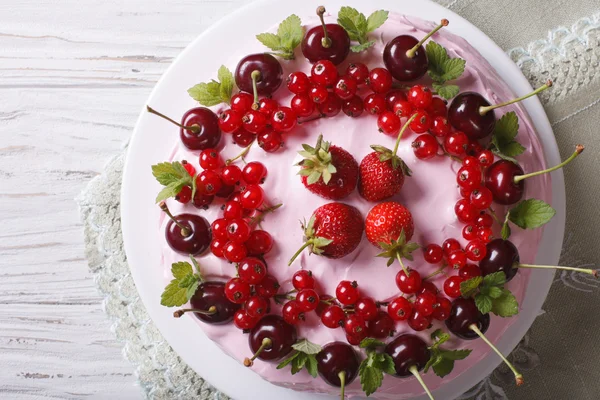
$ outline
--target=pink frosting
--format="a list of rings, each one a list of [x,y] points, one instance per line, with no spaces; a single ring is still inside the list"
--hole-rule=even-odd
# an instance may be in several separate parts
[[[268,167],[269,175],[263,186],[271,204],[283,203],[283,207],[266,218],[262,225],[276,240],[275,248],[267,256],[269,271],[282,285],[282,292],[291,289],[290,278],[297,269],[310,269],[319,283],[319,293],[333,295],[340,280],[356,280],[362,293],[382,301],[399,295],[394,279],[400,268],[396,263],[387,269],[385,259],[374,257],[379,252],[365,238],[353,253],[341,259],[333,260],[305,253],[289,268],[287,262],[304,240],[299,220],[308,219],[316,208],[328,202],[304,189],[294,165],[300,158],[297,153],[303,143],[314,144],[319,133],[327,140],[348,150],[359,161],[371,151],[370,144],[379,144],[392,148],[395,140],[378,132],[375,117],[365,114],[359,118],[349,118],[342,114],[332,119],[322,119],[299,126],[285,137],[285,149],[275,154],[267,154],[255,145],[245,159],[260,161]],[[406,179],[400,194],[391,199],[404,204],[412,213],[415,226],[413,240],[420,244],[441,243],[448,238],[456,238],[466,245],[461,235],[462,224],[455,218],[454,205],[459,198],[455,177],[459,164],[443,156],[427,161],[417,160],[410,146],[415,134],[408,130],[400,145],[399,154],[413,171],[413,176]],[[460,57],[466,60],[466,71],[457,82],[462,91],[477,91],[493,103],[514,98],[513,94],[494,69],[466,40],[443,29],[432,38],[447,49],[451,57]],[[339,68],[342,72],[349,62],[363,61],[371,68],[381,66],[384,44],[397,35],[408,34],[420,38],[435,25],[430,22],[391,13],[387,22],[371,36],[378,41],[373,48],[361,54],[351,54]],[[288,368],[277,370],[274,364],[258,360],[252,368],[259,375],[274,384],[299,390],[336,394],[338,389],[327,385],[321,378],[314,379],[304,371],[292,376]],[[529,118],[522,105],[514,105],[495,112],[497,117],[508,111],[516,111],[520,124],[518,139],[527,150],[518,159],[526,173],[545,167],[542,149]],[[250,353],[246,336],[233,325],[211,326],[198,321],[198,326],[229,355],[240,361]],[[455,339],[447,346],[458,348],[469,348],[474,350],[467,360],[457,362],[453,372],[443,380],[429,372],[424,379],[431,389],[438,388],[477,364],[490,350],[481,340],[467,342]],[[371,397],[381,399],[405,399],[424,392],[414,378],[401,379],[385,376],[383,386]],[[321,325],[316,314],[310,313],[306,322],[298,326],[299,337],[324,345],[335,340],[346,341],[342,329],[331,330]],[[519,249],[522,262],[534,262],[542,230],[526,231],[515,228],[511,239]],[[206,277],[225,279],[235,274],[235,267],[207,252],[199,260]],[[174,253],[164,242],[165,217],[157,211],[157,232],[164,244],[162,261],[165,283],[172,279],[170,265],[187,257]],[[525,197],[535,197],[550,202],[551,184],[549,175],[527,180]],[[175,214],[185,212],[200,213],[210,221],[220,217],[219,204],[213,204],[208,211],[199,211],[190,205],[185,206],[170,200],[169,205]],[[519,316],[507,319],[493,317],[487,336],[494,342]],[[190,161],[198,168],[198,154],[179,144],[164,158]],[[508,286],[519,299],[524,298],[530,272],[521,270]],[[298,50],[296,61],[282,61],[285,76],[291,72],[300,70],[309,73],[310,67]],[[414,261],[407,264],[425,276],[439,268],[424,262],[421,251],[416,251]],[[358,208],[364,217],[374,204],[363,200],[356,191],[342,201]],[[222,158],[232,157],[242,150],[225,134]],[[243,54],[264,51],[260,44],[250,39],[241,49]],[[289,104],[292,95],[283,87],[274,97],[282,104]],[[347,396],[363,395],[358,378],[346,390]],[[397,334],[414,333],[404,322],[396,325]],[[236,67],[237,57],[224,61],[232,71]],[[431,330],[417,334],[429,343]],[[441,289],[444,277],[439,277],[433,281]],[[497,215],[504,215],[505,209],[496,206]],[[313,26],[317,22],[313,18],[307,26]],[[212,77],[196,77],[204,82]],[[433,329],[446,326],[437,322]],[[272,311],[279,312],[279,308],[275,306]]]

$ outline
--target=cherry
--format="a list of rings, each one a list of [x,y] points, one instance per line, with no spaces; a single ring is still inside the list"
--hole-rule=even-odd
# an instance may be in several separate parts
[[[263,132],[267,127],[268,121],[266,115],[256,110],[248,110],[244,115],[242,119],[243,125],[244,130],[252,134],[259,134]]]
[[[280,287],[279,283],[276,278],[271,275],[266,275],[263,279],[259,284],[255,285],[255,290],[258,295],[265,298],[272,298],[277,294]]]
[[[462,167],[458,170],[457,177],[457,182],[460,187],[470,191],[469,193],[474,190],[481,186],[481,170],[478,166],[468,165]]]
[[[404,321],[411,317],[413,311],[413,307],[411,303],[404,297],[401,296],[394,299],[388,304],[387,311],[391,318],[395,321]]]
[[[261,163],[256,161],[252,161],[245,165],[242,171],[242,178],[246,183],[251,185],[264,183],[267,176],[267,168]]]
[[[236,131],[242,127],[242,114],[232,109],[229,109],[224,111],[219,114],[219,127],[223,133],[232,133]]]
[[[257,256],[261,256],[270,252],[273,246],[273,239],[271,235],[267,232],[263,230],[255,230],[251,232],[249,237],[245,244],[249,255]]]
[[[447,260],[449,267],[453,268],[454,269],[459,269],[465,266],[467,262],[467,256],[464,250],[456,250],[454,251],[448,255]]]
[[[398,102],[399,101],[407,101],[407,97],[404,91],[400,89],[396,89],[388,92],[385,97],[386,101],[386,105],[388,110],[393,111],[394,107],[394,104]]]
[[[347,100],[342,103],[342,109],[344,113],[350,117],[354,117],[354,118],[358,117],[363,113],[364,109],[363,100],[358,96],[356,95],[351,98]]]
[[[307,94],[303,94],[301,95],[295,95],[292,99],[290,103],[291,109],[295,112],[298,117],[306,117],[310,116],[313,112],[315,108],[315,104]]]
[[[344,322],[346,318],[346,314],[342,308],[336,305],[331,305],[324,309],[321,315],[321,321],[327,328],[334,329],[344,326]]]
[[[242,206],[246,209],[250,210],[254,210],[258,208],[263,204],[264,198],[264,190],[258,185],[252,184],[247,186],[241,194],[240,202]]]
[[[222,183],[221,178],[217,172],[209,170],[203,170],[196,178],[197,190],[201,193],[205,195],[215,195],[221,189]]]
[[[342,76],[336,81],[334,88],[334,92],[336,96],[343,100],[348,100],[354,97],[356,93],[358,86],[357,82],[352,78],[348,76]]]
[[[241,279],[246,282],[253,285],[258,284],[267,276],[267,268],[264,262],[257,258],[253,257],[247,257],[241,261],[238,267],[238,274]]]
[[[251,289],[249,283],[244,280],[240,278],[231,278],[225,285],[224,292],[228,300],[236,304],[243,304],[250,296]]]
[[[356,314],[350,314],[344,322],[344,328],[345,332],[349,335],[361,335],[367,332],[367,323],[363,318]]]
[[[240,168],[236,165],[228,165],[223,167],[221,171],[221,179],[224,184],[229,185],[234,185],[239,184],[242,177],[242,172]]]
[[[414,109],[411,103],[406,100],[399,100],[394,103],[392,107],[392,111],[400,118],[405,117],[407,118],[414,113]]]
[[[272,99],[267,97],[268,98],[263,98],[259,100],[258,107],[258,111],[264,114],[267,118],[268,119],[270,119],[275,111],[279,108],[279,106],[278,102]]]
[[[319,296],[315,290],[311,289],[303,289],[297,293],[296,298],[301,310],[305,312],[309,312],[315,310],[319,304]]]
[[[420,311],[414,310],[412,314],[408,320],[409,327],[415,331],[422,331],[428,329],[431,325],[431,320],[432,320],[431,316],[425,316]]]
[[[226,260],[236,263],[242,261],[247,255],[247,250],[244,244],[240,243],[233,242],[229,241],[231,242],[227,242],[223,250],[223,255]]]
[[[373,115],[377,115],[382,113],[382,112],[386,111],[386,101],[384,96],[376,93],[372,93],[365,98],[363,102],[364,108],[367,112]]]
[[[368,84],[369,73],[369,69],[365,64],[361,63],[350,63],[346,70],[346,74],[352,78],[357,82],[358,86],[360,86]]]
[[[455,206],[455,213],[459,221],[466,224],[474,222],[477,216],[477,209],[465,199],[459,199]]]
[[[439,149],[439,145],[436,139],[432,135],[426,134],[422,134],[417,137],[412,143],[412,147],[415,155],[418,159],[425,160],[430,159],[436,156]]]
[[[369,78],[369,87],[373,92],[382,94],[386,93],[390,90],[392,86],[393,80],[391,73],[387,69],[383,68],[375,68],[370,71]]]
[[[226,240],[220,239],[213,239],[210,245],[210,249],[211,253],[217,257],[222,258],[224,257],[224,249],[227,242]]]
[[[385,66],[391,73],[394,78],[400,81],[411,81],[416,80],[424,76],[428,69],[428,62],[425,50],[422,45],[427,39],[444,26],[448,26],[448,21],[444,19],[441,23],[428,34],[420,41],[409,35],[404,35],[398,36],[389,42],[384,49],[383,57]]]
[[[437,297],[433,294],[429,292],[425,292],[420,294],[416,297],[414,306],[416,311],[417,311],[421,314],[426,317],[432,315],[434,311],[435,307],[437,303]]]
[[[431,91],[428,87],[421,85],[413,85],[409,90],[407,96],[408,101],[412,103],[414,107],[421,109],[427,109],[432,104],[433,96]]]
[[[450,238],[444,241],[442,245],[443,252],[445,257],[448,257],[450,253],[454,252],[453,251],[461,249],[461,245],[460,244],[456,239]]]
[[[477,265],[473,264],[467,264],[459,270],[459,275],[461,278],[468,279],[482,275],[482,273],[480,269]]]
[[[312,63],[322,60],[327,60],[337,65],[346,59],[350,49],[350,39],[348,34],[344,28],[337,24],[325,24],[323,16],[326,11],[324,6],[317,7],[317,14],[321,21],[321,26],[317,26],[310,29],[305,35],[301,46],[303,55]]]
[[[422,339],[415,335],[408,334],[404,334],[397,337],[385,346],[385,351],[393,360],[397,377],[406,377],[411,375],[415,376],[431,400],[433,400],[433,396],[422,379],[419,373],[425,366],[428,362],[430,358],[430,352],[427,345]]]
[[[281,317],[274,315],[267,315],[260,319],[254,328],[250,331],[248,339],[250,348],[254,355],[251,359],[244,360],[244,365],[252,364],[252,361],[257,358],[267,361],[281,359],[292,351],[292,345],[297,342],[297,333],[295,328],[291,325],[285,322]]]
[[[240,92],[232,96],[230,103],[231,103],[231,109],[243,114],[247,111],[251,109],[254,103],[254,97],[249,93]]]
[[[431,129],[431,133],[438,137],[444,137],[448,135],[451,131],[451,127],[446,117],[442,116],[434,116]]]
[[[435,320],[444,321],[449,318],[451,311],[452,305],[451,301],[444,297],[437,297],[436,302],[432,316]]]
[[[360,362],[358,357],[352,346],[341,342],[333,342],[324,346],[320,352],[316,355],[318,372],[322,379],[330,385],[336,387],[340,387],[340,398],[345,399],[345,387],[354,381],[358,374]]]
[[[336,116],[341,111],[342,107],[342,102],[337,96],[329,95],[326,100],[317,105],[317,107],[322,116],[328,117],[330,118]]]
[[[170,219],[166,226],[165,233],[165,237],[168,244],[174,251],[184,254],[196,255],[204,252],[210,245],[212,238],[210,227],[206,219],[200,216],[192,214],[181,214],[175,217],[170,212],[164,201],[159,204],[160,207]]]
[[[390,111],[385,111],[378,115],[377,123],[379,131],[391,136],[396,136],[401,128],[401,123],[400,119],[397,115]]]
[[[271,96],[280,86],[283,80],[283,71],[280,63],[275,57],[267,53],[259,53],[246,56],[238,63],[235,73],[235,82],[240,91],[247,92],[255,92],[255,97],[254,102],[258,102],[257,95]]]
[[[369,297],[363,297],[358,299],[358,300],[355,304],[354,311],[355,309],[355,314],[362,318],[366,321],[370,321],[374,320],[377,316],[378,312],[378,308],[375,300]]]
[[[252,317],[259,318],[266,314],[267,310],[269,306],[268,301],[264,298],[256,295],[250,297],[246,302],[244,307],[248,315]]]
[[[444,147],[445,151],[451,155],[459,157],[465,155],[468,144],[468,138],[466,134],[460,131],[456,131],[447,135],[444,140]]]
[[[423,256],[425,261],[431,264],[436,264],[442,261],[443,255],[443,251],[440,245],[434,244],[430,244],[425,246],[423,250]]]
[[[258,136],[258,144],[265,152],[272,153],[278,151],[283,145],[281,134],[272,130],[273,129],[268,129],[264,132]]]
[[[520,259],[518,251],[515,245],[511,241],[500,239],[494,239],[486,245],[486,254],[480,262],[479,267],[481,271],[481,275],[485,276],[497,272],[501,271],[505,273],[507,281],[513,279],[517,272],[517,268],[514,266],[519,264]]]
[[[452,298],[456,298],[461,296],[460,285],[464,280],[461,276],[451,276],[445,280],[443,287],[446,295]]]
[[[292,283],[295,289],[299,291],[305,289],[314,289],[315,285],[315,281],[311,271],[303,270],[299,270],[293,274],[292,279]]]
[[[219,119],[214,112],[207,108],[201,107],[193,108],[189,110],[183,115],[181,124],[147,106],[147,111],[159,116],[180,127],[180,138],[183,144],[188,148],[192,150],[202,150],[217,147],[221,138],[221,131],[219,127]]]
[[[439,97],[434,97],[429,107],[427,107],[427,110],[432,116],[437,117],[437,116],[446,117],[447,113],[447,101]]]
[[[309,90],[309,96],[313,103],[318,104],[324,103],[328,98],[329,96],[329,92],[328,92],[326,87],[321,85],[313,84]]]
[[[241,129],[232,135],[234,143],[241,147],[246,147],[252,143],[255,139],[256,135],[249,132],[243,129]]]
[[[388,313],[383,311],[378,311],[377,315],[373,320],[369,322],[369,337],[371,337],[379,339],[383,339],[393,335],[395,328],[395,323]]]
[[[224,292],[225,284],[221,282],[209,281],[207,282],[202,282],[198,287],[195,293],[190,300],[190,304],[192,308],[178,310],[174,312],[174,317],[178,318],[187,312],[193,312],[196,317],[205,323],[217,325],[227,323],[233,320],[235,312],[239,310],[240,306],[229,301]]]
[[[258,322],[260,318],[253,317],[248,314],[245,309],[240,309],[235,312],[233,320],[234,324],[237,328],[242,330],[247,331],[253,328]]]
[[[419,273],[414,270],[408,269],[408,273],[403,270],[399,271],[396,276],[396,285],[403,293],[408,294],[413,294],[418,292],[421,287],[422,283],[422,279]]]
[[[175,196],[175,200],[183,204],[187,204],[191,200],[192,194],[192,188],[189,186],[183,186],[179,193]]]
[[[303,72],[292,72],[288,77],[286,82],[289,90],[291,92],[298,95],[307,93],[310,87],[310,81],[307,75]]]
[[[346,305],[351,305],[355,304],[359,297],[358,285],[356,281],[352,281],[342,280],[338,285],[336,289],[336,297],[341,304]]]
[[[485,256],[487,252],[486,245],[483,241],[479,240],[471,240],[467,245],[465,249],[466,255],[468,259],[474,261],[478,261],[482,260]]]
[[[413,115],[414,117],[410,123],[410,127],[413,132],[418,133],[425,133],[430,129],[432,124],[432,120],[429,114],[425,111],[421,110],[417,110]]]
[[[283,305],[282,311],[282,315],[284,320],[289,324],[293,325],[297,325],[300,321],[304,321],[305,317],[303,312],[298,301],[296,300],[290,300]]]

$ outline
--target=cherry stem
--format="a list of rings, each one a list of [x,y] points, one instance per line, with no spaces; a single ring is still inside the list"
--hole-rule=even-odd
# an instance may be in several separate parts
[[[536,176],[551,172],[561,168],[565,166],[575,159],[578,155],[582,153],[584,149],[584,145],[578,144],[575,151],[571,156],[561,163],[553,167],[543,170],[527,174],[515,176],[514,178],[514,182],[517,183],[525,179]]]
[[[288,263],[288,267],[289,265],[290,267],[295,260],[302,252],[305,249],[309,246],[313,244],[313,240],[311,239],[310,239],[306,241],[292,257]]]
[[[472,324],[468,327],[473,331],[492,348],[510,369],[514,373],[517,386],[523,385],[524,380],[522,375],[506,358],[487,338],[481,331],[476,324]]]
[[[402,258],[399,252],[396,252],[396,257],[398,261],[399,262],[402,269],[407,276],[409,275],[409,271],[408,270],[404,265],[402,261]]]
[[[265,216],[268,214],[273,212],[279,208],[284,204],[281,203],[279,204],[262,209],[257,210],[260,214],[256,216],[251,218],[250,223],[253,226],[260,225],[262,221],[264,221]]]
[[[251,74],[252,83],[254,99],[254,106],[258,107],[259,101],[258,94],[257,83],[261,78],[261,74],[259,70],[253,70]]]
[[[537,265],[515,263],[512,268],[519,268],[542,269],[555,269],[562,270],[579,272],[589,274],[598,279],[598,270],[570,267],[559,266]]]
[[[321,41],[322,46],[325,48],[330,48],[332,44],[332,42],[328,35],[328,33],[324,19],[324,15],[326,11],[325,7],[323,6],[319,6],[316,12],[320,19],[324,32],[324,36]]]
[[[421,385],[431,400],[435,400],[433,396],[427,386],[424,382],[416,366],[412,365],[409,369],[409,370],[415,377]]]
[[[208,310],[194,309],[184,309],[176,310],[173,314],[174,318],[179,318],[188,312],[192,312],[204,315],[212,315],[216,313],[217,311],[216,307],[213,305],[208,308]]]
[[[254,143],[254,139],[250,144],[243,149],[242,152],[233,158],[229,159],[226,160],[225,164],[228,165],[229,165],[239,159],[243,159],[248,153]]]
[[[309,117],[303,120],[298,120],[297,123],[299,125],[309,122],[317,120],[325,117],[325,115],[324,114],[320,114],[315,116]]]
[[[338,374],[338,376],[340,380],[341,385],[340,388],[340,399],[343,400],[345,399],[345,393],[346,375],[345,371],[340,371]]]
[[[180,228],[180,232],[182,236],[187,237],[191,235],[191,232],[189,228],[185,226],[175,219],[175,218],[171,213],[166,204],[163,200],[159,204],[159,206],[164,213]]]
[[[442,19],[439,25],[437,26],[422,39],[412,48],[407,51],[406,54],[407,57],[412,59],[416,54],[416,53],[421,45],[422,46],[424,42],[428,39],[443,27],[448,26],[449,22],[447,19]]]
[[[552,80],[548,80],[545,84],[528,94],[514,99],[506,102],[488,106],[480,106],[479,111],[480,115],[484,115],[488,112],[495,109],[519,102],[528,98],[536,95],[552,86],[553,84]]]
[[[406,129],[415,118],[416,118],[417,114],[413,114],[406,122],[402,127],[400,130],[397,138],[395,144],[393,151],[393,156],[396,156],[397,151],[399,147],[400,141],[403,134]]]
[[[245,358],[243,364],[247,367],[249,367],[253,365],[253,361],[258,357],[263,350],[272,346],[272,340],[269,338],[264,338],[262,341],[261,345],[251,358]]]
[[[196,124],[194,124],[190,126],[186,126],[181,124],[161,113],[160,113],[149,106],[147,106],[147,111],[153,114],[157,115],[166,120],[178,126],[183,129],[189,130],[193,133],[198,134],[200,131],[200,126]]]

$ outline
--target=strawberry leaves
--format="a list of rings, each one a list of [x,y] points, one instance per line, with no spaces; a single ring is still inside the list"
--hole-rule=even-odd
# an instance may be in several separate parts
[[[459,87],[456,85],[451,85],[445,84],[449,81],[457,79],[464,73],[465,65],[465,60],[458,58],[450,58],[445,48],[434,41],[430,41],[425,48],[428,60],[428,73],[433,82],[432,86],[438,95],[446,99],[450,99],[456,96],[459,92]]]
[[[306,339],[302,339],[293,345],[295,352],[290,356],[277,365],[277,369],[282,369],[291,364],[291,373],[294,375],[304,369],[314,378],[318,376],[316,355],[322,350],[322,347],[316,344],[312,343]]]
[[[304,224],[303,226],[305,237],[308,239],[306,243],[310,243],[308,247],[310,252],[318,255],[322,255],[326,246],[333,242],[333,240],[322,237],[315,236],[314,224],[315,222],[315,216],[313,215],[310,219],[308,224],[304,228]]]
[[[188,186],[192,187],[192,197],[195,193],[196,187],[195,179],[186,170],[181,162],[176,161],[172,162],[164,162],[152,166],[152,173],[159,183],[165,187],[159,192],[155,201],[158,203],[172,197],[177,196],[184,186]]]
[[[385,346],[385,343],[371,338],[367,338],[360,342],[359,347],[365,349],[367,357],[362,361],[359,367],[359,374],[361,386],[366,395],[369,396],[377,390],[383,384],[383,373],[392,374],[396,374],[395,365],[392,358],[386,353],[379,353],[376,348]]]
[[[516,163],[514,157],[518,156],[524,152],[525,147],[515,140],[519,129],[519,122],[516,113],[511,111],[502,116],[496,123],[493,131],[491,151],[499,157]]]
[[[182,305],[187,303],[195,293],[200,283],[204,281],[204,278],[201,273],[199,265],[193,256],[190,256],[192,262],[197,272],[195,274],[192,265],[188,262],[177,262],[172,264],[171,272],[172,272],[174,278],[166,287],[161,296],[161,305],[168,307],[182,306]]]
[[[380,10],[373,12],[368,18],[354,8],[345,6],[340,9],[337,21],[339,25],[346,30],[351,40],[360,43],[350,47],[352,52],[361,52],[371,47],[375,44],[375,40],[369,40],[368,35],[370,33],[377,29],[387,21],[389,13],[388,11]]]
[[[256,38],[264,45],[273,51],[272,54],[287,60],[291,60],[295,59],[294,52],[296,48],[302,41],[304,35],[304,31],[302,26],[301,19],[297,16],[293,14],[280,23],[276,34],[268,33],[262,33],[257,35]]]
[[[218,81],[212,80],[206,83],[200,83],[187,90],[188,94],[202,105],[208,107],[214,106],[223,103],[229,104],[230,102],[234,85],[234,77],[230,70],[226,66],[221,66],[218,71]]]
[[[528,199],[522,201],[508,211],[504,221],[501,233],[503,239],[506,240],[510,237],[511,231],[510,227],[508,223],[509,221],[522,229],[534,229],[542,226],[549,222],[557,212],[550,205],[541,200],[535,199]]]
[[[384,162],[391,160],[391,164],[394,169],[400,168],[405,176],[411,176],[412,172],[406,163],[398,156],[393,153],[393,151],[383,146],[377,145],[372,145],[371,148],[379,154],[379,161]]]
[[[486,314],[490,312],[501,317],[509,317],[518,314],[518,303],[515,296],[508,289],[504,288],[506,281],[506,273],[499,271],[488,275],[484,277],[476,277],[462,282],[460,288],[462,296],[466,298],[473,297],[477,307],[482,314]]]
[[[402,266],[403,266],[401,259],[405,259],[413,261],[412,253],[420,247],[417,243],[411,242],[407,242],[404,230],[403,228],[397,240],[393,240],[389,243],[380,242],[379,245],[384,251],[378,254],[377,257],[381,257],[388,258],[387,267],[391,266],[397,259]]]
[[[439,348],[441,345],[450,339],[450,334],[443,332],[440,328],[431,334],[431,338],[434,342],[429,348],[431,356],[424,368],[424,373],[428,372],[431,367],[436,375],[443,378],[453,370],[454,366],[454,361],[462,360],[469,356],[472,351],[468,349],[460,350],[447,350]]]
[[[298,152],[304,159],[295,165],[302,166],[298,174],[302,176],[307,176],[307,184],[310,185],[317,183],[320,179],[327,185],[337,170],[333,163],[332,156],[329,151],[330,143],[323,140],[323,136],[319,135],[317,142],[314,148],[306,144],[303,144],[303,150]]]

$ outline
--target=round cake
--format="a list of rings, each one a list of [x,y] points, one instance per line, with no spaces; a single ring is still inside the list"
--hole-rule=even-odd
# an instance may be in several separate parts
[[[176,317],[191,318],[223,351],[271,383],[300,391],[339,394],[341,385],[345,396],[370,396],[380,399],[408,399],[436,389],[476,365],[492,350],[480,334],[493,344],[518,317],[518,302],[524,297],[542,233],[540,227],[552,217],[550,175],[525,175],[546,169],[542,148],[524,107],[518,103],[503,105],[516,97],[488,62],[464,39],[445,30],[448,20],[439,24],[381,10],[367,16],[345,6],[336,14],[317,9],[317,16],[290,17],[257,39],[241,41],[238,51],[218,53],[224,67],[188,92],[201,105],[185,114],[178,129],[157,118],[166,130],[180,129],[182,141],[165,154],[165,162],[152,167],[160,185],[155,220],[161,240],[165,287],[161,304],[174,308]],[[523,377],[515,370],[518,385]]]

